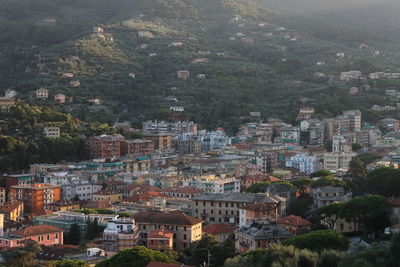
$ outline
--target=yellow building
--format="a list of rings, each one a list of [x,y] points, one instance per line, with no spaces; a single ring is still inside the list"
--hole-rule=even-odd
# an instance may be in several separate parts
[[[9,112],[11,108],[11,107],[15,105],[15,99],[13,98],[4,97],[0,97],[0,111],[3,112]]]
[[[5,215],[4,218],[10,220],[14,221],[18,221],[18,222],[23,220],[24,207],[24,203],[21,201],[15,200],[13,201],[7,202],[3,204],[0,208],[0,213],[2,213]]]
[[[201,239],[202,235],[202,220],[189,216],[179,211],[165,212],[154,212],[149,211],[145,212],[140,212],[135,214],[134,217],[136,224],[138,227],[139,234],[142,239],[147,239],[149,233],[155,230],[165,229],[173,232],[173,248],[177,250],[182,250],[189,247],[191,243],[195,242]]]
[[[118,191],[102,190],[93,194],[93,199],[94,201],[103,200],[107,200],[113,203],[121,202],[122,200],[122,193]]]

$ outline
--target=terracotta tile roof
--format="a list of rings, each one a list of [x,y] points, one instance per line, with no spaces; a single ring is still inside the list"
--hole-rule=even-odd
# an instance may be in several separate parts
[[[150,191],[148,192],[136,194],[134,196],[124,199],[124,202],[136,202],[145,201],[158,197],[166,198],[166,196],[165,195],[160,193],[161,192]]]
[[[112,206],[111,202],[108,200],[96,200],[98,201],[93,201],[85,202],[81,203],[81,208],[92,209],[96,209],[111,208]]]
[[[251,203],[247,205],[244,209],[246,210],[255,211],[271,211],[275,209],[276,207],[276,205],[272,203],[261,202],[257,202],[255,203]]]
[[[149,262],[146,266],[147,267],[195,267],[193,266],[178,264],[172,264],[157,262],[151,261],[153,262]]]
[[[4,212],[8,213],[13,211],[17,208],[18,208],[19,205],[23,204],[23,202],[18,200],[12,200],[14,201],[7,202],[3,204],[0,208],[0,212]]]
[[[173,238],[174,233],[170,230],[164,229],[157,229],[152,231],[148,234],[148,238]]]
[[[198,189],[193,187],[185,186],[187,187],[174,187],[163,190],[161,191],[164,193],[170,193],[187,194],[191,194],[191,195],[195,194],[199,194],[203,193],[203,190]]]
[[[185,214],[179,211],[163,212],[145,211],[147,212],[142,212],[134,214],[133,216],[137,223],[163,224],[189,226],[197,224],[202,223],[203,221],[194,217]]]
[[[229,224],[223,223],[218,223],[216,224],[211,224],[206,226],[202,228],[202,231],[209,234],[217,234],[228,233],[233,232],[236,228],[236,227]]]
[[[33,226],[27,227],[23,229],[18,230],[10,233],[10,236],[14,236],[27,237],[44,234],[63,231],[62,229],[48,225],[36,225],[38,226]]]
[[[105,189],[103,190],[98,191],[94,193],[92,194],[94,195],[109,195],[122,194],[117,190],[111,190]]]
[[[269,174],[268,179],[270,182],[275,182],[283,180],[281,179],[270,175]]]
[[[135,184],[133,183],[120,188],[120,190],[127,191],[136,191],[140,192],[155,191],[159,191],[161,190],[157,187],[143,184]]]
[[[295,226],[304,226],[311,225],[311,222],[302,218],[298,216],[291,215],[286,217],[278,219],[277,222],[281,224]]]

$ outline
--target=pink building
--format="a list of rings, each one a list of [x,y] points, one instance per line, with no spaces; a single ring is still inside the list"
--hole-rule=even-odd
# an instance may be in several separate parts
[[[20,247],[25,245],[25,241],[30,240],[36,241],[40,245],[48,246],[57,245],[63,245],[63,230],[49,225],[38,225],[36,226],[32,226],[12,232],[11,232],[6,236],[0,236],[0,249],[5,250],[10,249],[16,247]]]
[[[151,249],[161,249],[159,250],[168,249],[172,249],[173,247],[173,238],[174,234],[172,231],[165,229],[157,229],[152,231],[148,234],[147,241],[147,247]]]

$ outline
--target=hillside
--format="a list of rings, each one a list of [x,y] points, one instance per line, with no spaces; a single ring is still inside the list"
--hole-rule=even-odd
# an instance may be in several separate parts
[[[0,40],[0,89],[15,88],[22,99],[46,106],[54,106],[53,101],[36,102],[31,92],[41,87],[49,88],[51,94],[63,93],[74,98],[74,104],[56,106],[62,111],[69,112],[80,118],[111,122],[116,119],[129,120],[137,126],[145,119],[160,119],[168,117],[170,106],[183,106],[185,115],[208,128],[221,126],[233,131],[238,124],[249,119],[247,115],[251,111],[261,111],[264,117],[280,116],[289,121],[294,119],[297,108],[303,106],[314,106],[321,114],[332,115],[348,108],[366,110],[374,104],[386,104],[389,100],[381,93],[389,84],[349,97],[348,89],[356,84],[343,84],[334,79],[313,77],[315,71],[337,76],[340,72],[358,68],[367,74],[374,71],[399,71],[397,44],[386,44],[377,39],[373,41],[363,35],[306,20],[291,20],[246,0],[190,0],[108,1],[102,0],[78,1],[16,0],[3,2],[5,8],[0,10],[2,36]],[[178,70],[188,70],[191,76],[185,80],[177,79]],[[103,103],[98,106],[88,106],[88,100],[95,97]],[[153,37],[139,37],[139,31],[150,31]],[[363,42],[367,42],[370,48],[361,50],[357,47]],[[367,114],[367,118],[374,119],[387,114]],[[342,42],[336,37],[351,36],[351,41]],[[339,52],[346,53],[346,58],[338,59],[335,55]],[[64,73],[73,73],[73,78],[61,78]],[[102,27],[104,32],[94,32],[92,27]],[[72,85],[70,81],[79,81],[79,85]],[[380,49],[379,57],[373,53]],[[323,65],[315,64],[324,61]]]

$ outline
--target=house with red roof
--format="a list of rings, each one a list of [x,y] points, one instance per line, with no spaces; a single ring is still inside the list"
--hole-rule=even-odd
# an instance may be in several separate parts
[[[289,216],[282,218],[278,219],[277,222],[285,227],[288,231],[294,235],[297,235],[305,233],[310,231],[311,227],[311,222],[300,217],[301,216],[290,215]]]
[[[236,227],[230,224],[224,223],[218,223],[214,224],[210,224],[202,228],[203,234],[206,233],[214,236],[217,241],[221,243],[226,241],[229,237],[236,229]]]
[[[57,245],[63,245],[63,230],[59,228],[48,225],[38,225],[36,226],[32,226],[28,227],[15,231],[11,232],[6,236],[0,236],[0,249],[4,250],[11,249],[11,248],[24,246],[27,240],[32,240],[36,242],[40,245],[48,246]]]
[[[134,214],[133,216],[138,227],[139,235],[140,237],[139,244],[147,244],[147,240],[150,233],[154,230],[159,230],[163,229],[172,231],[174,235],[173,238],[173,248],[177,250],[182,250],[189,247],[191,243],[201,240],[202,234],[202,224],[203,220],[189,216],[179,211],[164,212],[146,211]]]
[[[172,249],[173,247],[173,240],[174,232],[170,230],[166,229],[156,229],[148,233],[147,240],[147,247],[151,249],[163,250]]]
[[[240,227],[252,222],[263,221],[267,220],[270,221],[276,221],[279,215],[279,211],[277,203],[257,202],[253,203],[251,203],[241,208],[239,212],[239,223]]]

